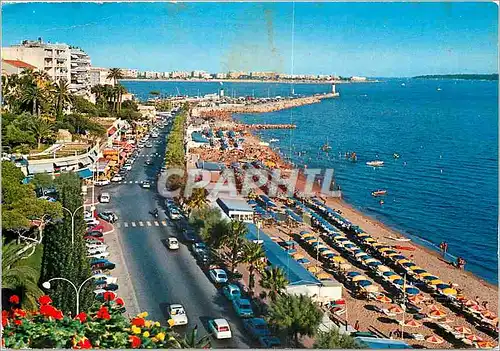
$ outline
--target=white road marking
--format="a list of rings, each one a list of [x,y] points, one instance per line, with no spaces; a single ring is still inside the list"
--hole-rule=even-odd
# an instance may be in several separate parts
[[[147,221],[147,226],[151,226],[151,222],[149,221]]]
[[[166,226],[167,225],[166,221],[163,221],[161,222],[163,226]]]
[[[135,184],[139,183],[139,181],[135,181]]]
[[[121,227],[121,223],[117,223],[116,226],[118,228],[120,228]],[[125,221],[125,224],[124,222],[125,226],[127,226],[126,223]]]
[[[154,222],[155,226],[159,226],[159,223],[156,221]]]
[[[136,227],[136,223],[135,222],[131,222],[132,226],[132,227]]]
[[[145,225],[144,224],[142,221],[139,221],[139,224],[141,227]]]

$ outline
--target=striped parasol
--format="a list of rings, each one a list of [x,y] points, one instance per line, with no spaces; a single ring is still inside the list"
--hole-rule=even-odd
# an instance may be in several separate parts
[[[425,340],[428,342],[434,344],[440,344],[444,342],[445,341],[441,338],[435,335],[432,335]]]
[[[465,337],[469,340],[475,342],[485,341],[482,338],[474,334],[472,334]]]
[[[422,294],[418,294],[416,295],[415,295],[408,297],[408,300],[413,303],[417,303],[417,304],[422,302],[426,299],[425,298]]]
[[[396,305],[391,306],[388,310],[390,312],[398,314],[396,313],[402,313],[403,311],[403,310],[400,306]]]
[[[472,334],[472,333],[471,329],[465,326],[458,326],[454,328],[456,331],[462,334]]]
[[[408,320],[404,321],[403,326],[408,327],[414,327],[416,328],[421,326],[422,324],[417,321],[413,319],[412,320]]]
[[[494,342],[486,341],[480,341],[476,343],[479,348],[495,348],[497,346]]]
[[[390,298],[383,294],[376,296],[376,300],[383,303],[390,303],[393,301]]]
[[[445,317],[447,314],[445,312],[438,310],[434,310],[429,313],[429,316],[432,318],[438,318]]]

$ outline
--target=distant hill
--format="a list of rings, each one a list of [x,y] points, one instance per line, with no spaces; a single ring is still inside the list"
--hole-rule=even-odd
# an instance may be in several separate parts
[[[452,79],[473,80],[498,80],[500,75],[496,74],[445,74],[443,75],[424,75],[412,77],[415,79]]]

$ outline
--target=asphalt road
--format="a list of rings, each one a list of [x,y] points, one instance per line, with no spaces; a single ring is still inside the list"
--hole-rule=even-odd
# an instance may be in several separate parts
[[[166,221],[166,226],[134,226],[114,225],[122,244],[124,255],[141,311],[149,312],[148,319],[160,321],[164,325],[168,317],[168,305],[172,303],[181,303],[186,310],[189,321],[188,327],[174,327],[180,333],[198,325],[198,332],[200,336],[208,332],[207,321],[214,318],[226,318],[230,324],[232,332],[232,340],[213,340],[212,345],[216,348],[248,348],[257,346],[245,333],[240,320],[234,312],[229,302],[211,282],[196,262],[188,247],[182,243],[178,251],[169,251],[162,242],[170,236],[178,237],[181,243],[182,239],[163,210],[164,199],[158,195],[155,179],[160,169],[165,151],[165,137],[169,128],[167,125],[157,139],[153,139],[153,148],[142,149],[131,170],[121,184],[112,184],[96,190],[96,195],[101,192],[108,192],[111,196],[111,203],[98,205],[98,210],[110,209],[119,215],[119,222],[150,223]],[[142,189],[140,182],[146,180],[153,181],[150,189]],[[155,208],[159,208],[159,218],[155,218],[149,213]],[[153,165],[144,165],[148,158],[154,161]],[[160,156],[154,157],[146,156],[157,152]]]

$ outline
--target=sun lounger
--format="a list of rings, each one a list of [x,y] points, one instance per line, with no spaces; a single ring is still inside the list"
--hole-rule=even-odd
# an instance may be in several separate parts
[[[410,333],[410,335],[411,335],[413,339],[421,341],[424,340],[424,336],[422,334],[416,333]]]

